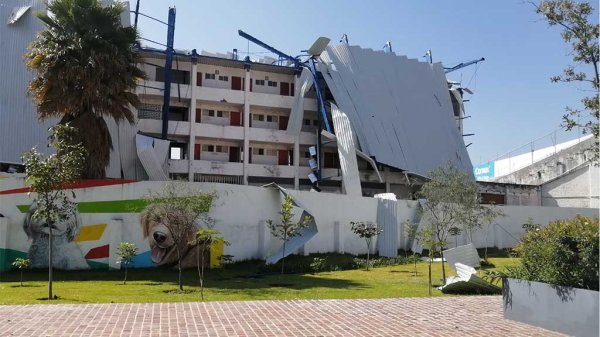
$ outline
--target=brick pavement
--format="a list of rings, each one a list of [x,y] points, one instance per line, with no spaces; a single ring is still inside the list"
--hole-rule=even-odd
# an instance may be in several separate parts
[[[502,318],[501,296],[470,296],[472,297],[341,300],[248,301],[242,302],[210,302],[127,304],[57,304],[35,305],[0,305],[0,336],[6,336],[250,336],[445,336],[563,336],[557,333]]]

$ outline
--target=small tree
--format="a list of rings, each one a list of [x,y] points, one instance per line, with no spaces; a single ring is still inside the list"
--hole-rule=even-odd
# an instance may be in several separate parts
[[[574,83],[578,86],[583,85],[591,87],[589,90],[579,89],[590,92],[590,96],[581,98],[582,110],[570,107],[566,107],[566,113],[563,117],[563,124],[568,131],[575,127],[581,127],[584,133],[591,133],[596,140],[591,148],[594,162],[598,165],[600,152],[599,153],[600,79],[599,71],[600,51],[598,41],[600,30],[600,25],[594,22],[594,16],[597,18],[597,11],[594,15],[594,9],[587,1],[558,0],[556,1],[542,1],[537,5],[531,1],[537,13],[542,15],[550,26],[557,26],[562,30],[561,35],[562,39],[569,44],[572,50],[570,54],[575,65],[571,65],[564,69],[562,75],[551,77],[551,82]],[[587,71],[581,71],[575,66],[583,66],[588,67]]]
[[[30,186],[30,191],[37,194],[37,207],[32,215],[33,219],[43,220],[48,226],[48,256],[49,262],[48,269],[48,300],[53,299],[52,287],[53,277],[53,234],[52,225],[66,219],[75,212],[75,204],[70,200],[66,191],[69,185],[79,179],[85,158],[85,152],[82,146],[75,142],[76,134],[75,129],[67,125],[57,125],[50,128],[49,146],[55,149],[56,153],[46,157],[34,148],[23,155],[27,182]]]
[[[223,239],[222,233],[217,230],[210,228],[206,229],[202,229],[196,232],[196,237],[192,244],[196,245],[198,251],[197,258],[198,276],[199,274],[201,296],[202,302],[204,299],[203,292],[204,278],[204,274],[205,256],[206,248],[209,248],[214,242],[221,241],[226,245],[229,243]]]
[[[424,248],[428,250],[428,255],[429,259],[428,266],[428,292],[430,296],[432,293],[432,264],[434,256],[434,253],[440,244],[435,235],[435,228],[432,223],[428,223],[421,229],[416,232],[416,239]]]
[[[430,230],[437,242],[433,247],[439,250],[442,261],[442,271],[443,285],[446,281],[446,275],[443,251],[447,244],[447,238],[455,227],[467,232],[471,239],[472,232],[481,227],[482,222],[490,222],[501,213],[496,209],[480,205],[478,199],[478,186],[472,178],[449,163],[432,171],[429,176],[430,180],[424,184],[418,194],[420,198],[427,199],[422,211],[428,222],[428,231],[419,233],[429,235]],[[421,237],[422,241],[429,239]]]
[[[365,239],[367,246],[367,254],[366,269],[368,272],[369,268],[370,252],[371,248],[372,238],[376,236],[382,232],[378,225],[371,222],[351,222],[351,230],[361,238]]]
[[[24,269],[28,268],[31,263],[31,261],[30,259],[18,258],[12,263],[12,265],[20,270],[20,285],[22,288],[23,284],[23,269]]]
[[[119,258],[117,262],[124,266],[124,279],[123,284],[126,285],[127,277],[128,265],[133,262],[138,250],[137,246],[135,244],[126,242],[121,242],[117,250],[117,254]]]
[[[404,226],[406,234],[410,243],[416,240],[418,241],[418,223],[413,222],[413,221],[408,220],[404,222]],[[416,253],[415,251],[411,249],[412,253],[413,260],[414,266],[414,275],[416,278],[417,274],[417,262]]]
[[[143,217],[160,220],[168,230],[174,243],[177,254],[178,284],[180,290],[183,291],[182,265],[183,253],[189,244],[189,235],[195,233],[199,227],[198,223],[205,218],[213,203],[215,197],[215,193],[204,193],[190,188],[189,184],[184,182],[168,182],[161,192],[151,192],[145,200],[149,205],[142,213]]]
[[[293,212],[293,201],[292,197],[288,195],[285,198],[279,213],[281,215],[280,222],[276,223],[271,220],[267,220],[267,225],[272,235],[277,238],[283,241],[281,274],[284,274],[284,264],[286,255],[285,250],[287,241],[294,237],[299,236],[302,229],[306,228],[312,219],[308,216],[305,216],[297,222],[293,222],[292,220],[295,214]]]

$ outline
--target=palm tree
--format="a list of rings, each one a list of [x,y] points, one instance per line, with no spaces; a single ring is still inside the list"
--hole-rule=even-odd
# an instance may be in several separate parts
[[[97,0],[55,0],[48,3],[48,9],[51,14],[37,13],[38,18],[44,22],[46,29],[40,32],[25,56],[28,68],[36,72],[36,77],[29,83],[29,91],[37,104],[38,116],[41,120],[54,117],[60,118],[60,124],[69,122],[78,132],[78,141],[82,143],[87,152],[87,156],[83,174],[84,178],[103,178],[109,161],[109,155],[112,148],[112,140],[104,117],[113,118],[117,123],[125,120],[133,124],[134,118],[131,108],[139,103],[135,91],[137,79],[145,76],[144,72],[137,67],[139,56],[134,46],[138,35],[134,28],[121,26],[120,15],[125,9],[122,4],[115,3],[102,7]]]

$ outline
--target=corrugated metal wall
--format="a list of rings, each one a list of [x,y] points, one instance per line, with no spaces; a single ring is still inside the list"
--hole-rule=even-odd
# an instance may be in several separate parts
[[[47,144],[47,127],[53,125],[55,121],[38,122],[34,103],[27,93],[27,85],[34,75],[27,71],[24,61],[23,56],[36,34],[42,27],[41,21],[34,16],[35,12],[46,10],[42,0],[2,0],[0,4],[0,161],[7,162],[21,162],[21,154],[36,145],[40,151],[48,151]],[[8,21],[15,8],[24,6],[32,6],[17,22],[9,25]]]

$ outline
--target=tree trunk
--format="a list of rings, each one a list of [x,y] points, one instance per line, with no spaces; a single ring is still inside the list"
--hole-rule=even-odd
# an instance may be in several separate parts
[[[429,255],[428,275],[428,293],[431,297],[432,293],[432,261],[433,257],[432,250],[430,250]]]
[[[179,288],[182,292],[183,290],[182,271],[181,259],[181,255],[180,250],[181,249],[177,248],[178,262],[178,280]]]
[[[53,251],[53,242],[52,225],[52,221],[49,219],[45,220],[47,221],[49,232],[49,254],[48,258],[49,264],[49,269],[48,274],[49,272],[48,291],[48,300],[52,300],[53,298],[52,284],[53,282],[53,257],[52,259]]]
[[[367,256],[366,267],[366,271],[369,271],[369,267],[370,253],[370,242],[371,241],[367,240]]]
[[[127,265],[125,265],[124,276],[125,274],[124,279],[124,283],[122,284],[126,285],[127,277]]]
[[[23,284],[23,270],[24,269],[20,268],[20,285],[22,288]]]
[[[202,302],[204,300],[203,291],[203,287],[204,269],[204,259],[205,247],[202,247],[201,252],[201,276],[200,280],[201,294],[201,298]]]
[[[284,274],[284,270],[285,254],[285,248],[287,240],[287,236],[284,235],[284,240],[282,250],[282,261],[281,274]]]
[[[442,269],[443,285],[446,285],[446,278],[445,265],[443,252],[443,248],[440,248],[441,260],[442,265]]]
[[[416,255],[413,251],[414,270],[414,275],[416,278],[417,274],[417,264]]]

